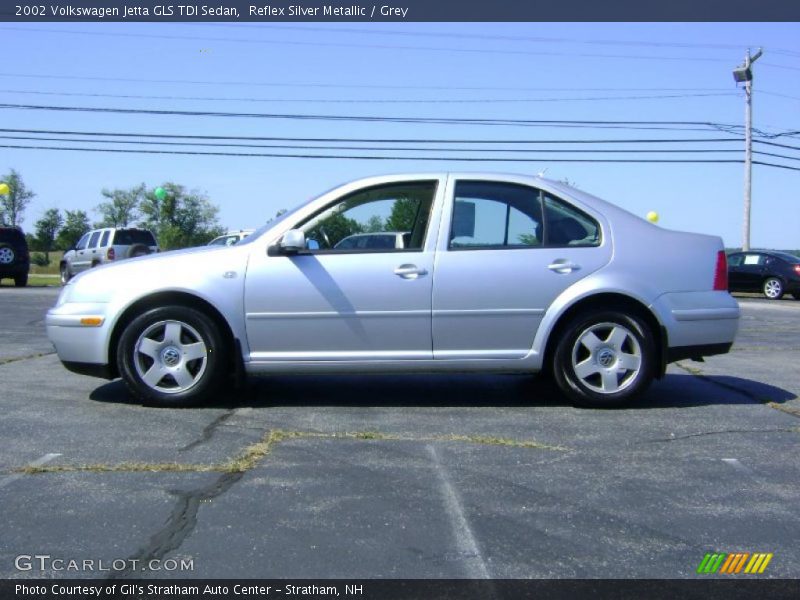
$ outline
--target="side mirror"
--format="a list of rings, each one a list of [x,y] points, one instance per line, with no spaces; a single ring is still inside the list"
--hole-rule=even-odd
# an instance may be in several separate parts
[[[306,246],[305,241],[305,236],[303,232],[299,230],[294,229],[286,232],[283,236],[279,243],[280,249],[285,252],[296,252],[305,249]]]

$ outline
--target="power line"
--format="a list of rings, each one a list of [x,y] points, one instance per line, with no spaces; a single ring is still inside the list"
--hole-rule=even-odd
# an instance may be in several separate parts
[[[366,98],[346,99],[274,98],[217,97],[199,96],[152,95],[132,94],[113,94],[78,92],[57,92],[33,90],[20,90],[2,89],[0,93],[9,93],[52,96],[113,98],[128,99],[145,99],[168,100],[259,102],[270,103],[299,103],[346,104],[350,103],[367,104],[456,104],[523,103],[579,101],[605,101],[690,98],[705,97],[738,96],[737,92],[730,92],[620,96],[540,98],[516,98],[422,99],[370,99]]]
[[[331,42],[242,38],[136,33],[114,31],[97,31],[42,29],[34,27],[0,26],[0,30],[10,30],[53,34],[122,37],[146,39],[184,40],[208,42],[219,42],[245,44],[260,44],[317,47],[329,47],[383,50],[400,50],[481,54],[578,57],[600,59],[649,60],[684,61],[690,58],[692,61],[715,62],[728,62],[725,58],[662,56],[653,56],[586,53],[570,53],[545,51],[475,48],[463,48],[382,44],[360,44],[348,42]]]
[[[128,78],[50,74],[10,73],[0,73],[3,78],[12,77],[36,79],[80,80],[111,82],[148,83],[186,85],[242,86],[255,87],[283,87],[335,89],[384,89],[396,91],[414,90],[501,91],[571,92],[729,92],[729,88],[639,88],[635,87],[629,88],[558,88],[515,86],[466,86],[444,85],[392,84],[351,84],[310,82],[278,82],[203,80]]]
[[[0,139],[9,139],[31,141],[45,141],[91,143],[183,146],[250,148],[294,149],[341,150],[398,151],[447,152],[474,152],[497,153],[501,152],[516,153],[544,152],[551,153],[637,153],[740,153],[739,149],[715,149],[711,148],[693,149],[644,149],[640,148],[612,149],[590,149],[574,148],[570,149],[538,148],[457,148],[415,147],[358,146],[339,145],[335,146],[291,144],[242,144],[211,142],[181,142],[133,140],[43,137],[0,135]],[[767,153],[759,153],[764,155],[800,160],[799,158]]]
[[[157,150],[103,148],[93,148],[41,146],[0,145],[0,148],[92,152],[192,155],[251,157],[297,158],[306,159],[341,159],[364,160],[396,160],[439,161],[444,160],[474,162],[567,162],[590,163],[682,163],[686,164],[701,163],[725,163],[740,164],[744,161],[737,159],[563,159],[553,159],[542,157],[514,158],[455,157],[451,158],[394,156],[354,155],[320,155],[298,154],[210,152]]]
[[[0,104],[0,108],[70,112],[83,112],[180,116],[200,116],[277,119],[317,121],[374,122],[416,124],[496,125],[585,127],[600,128],[605,127],[631,129],[643,128],[654,129],[692,130],[680,126],[703,126],[709,128],[736,127],[732,125],[707,121],[634,121],[590,120],[544,120],[432,117],[389,117],[383,116],[280,113],[251,113],[216,111],[202,111],[138,109],[111,107],[94,107],[12,104]]]
[[[335,137],[317,138],[308,137],[246,136],[232,136],[185,134],[77,131],[34,129],[16,129],[0,128],[0,132],[11,133],[22,133],[52,135],[69,135],[119,137],[136,137],[182,139],[240,140],[259,141],[329,142],[356,143],[429,143],[452,144],[562,144],[667,143],[732,142],[741,142],[745,138],[675,138],[599,139],[544,140],[540,139],[527,140],[511,139],[493,139],[391,138],[339,138]],[[759,142],[774,145],[781,145],[768,142]]]

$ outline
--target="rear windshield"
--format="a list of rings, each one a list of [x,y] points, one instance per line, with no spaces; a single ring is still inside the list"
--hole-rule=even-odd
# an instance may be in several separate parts
[[[116,231],[114,239],[114,245],[128,245],[141,244],[149,246],[155,246],[156,242],[151,232],[146,230],[132,229],[122,229]]]
[[[800,257],[788,253],[782,252],[774,252],[773,254],[777,257],[782,259],[787,262],[791,264],[800,264]]]

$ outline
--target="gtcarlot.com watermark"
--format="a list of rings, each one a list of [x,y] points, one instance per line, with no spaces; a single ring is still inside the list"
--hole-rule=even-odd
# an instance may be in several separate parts
[[[58,557],[46,554],[23,554],[15,557],[14,566],[19,571],[31,571],[46,572],[50,571],[63,572],[95,572],[176,571],[194,571],[193,558],[141,560],[137,559],[77,559]]]

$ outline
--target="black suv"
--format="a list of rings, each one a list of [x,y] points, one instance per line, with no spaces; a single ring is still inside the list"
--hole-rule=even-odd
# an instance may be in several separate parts
[[[23,287],[27,285],[30,262],[27,241],[21,229],[10,227],[0,227],[0,279],[7,278],[13,278],[17,287]]]

